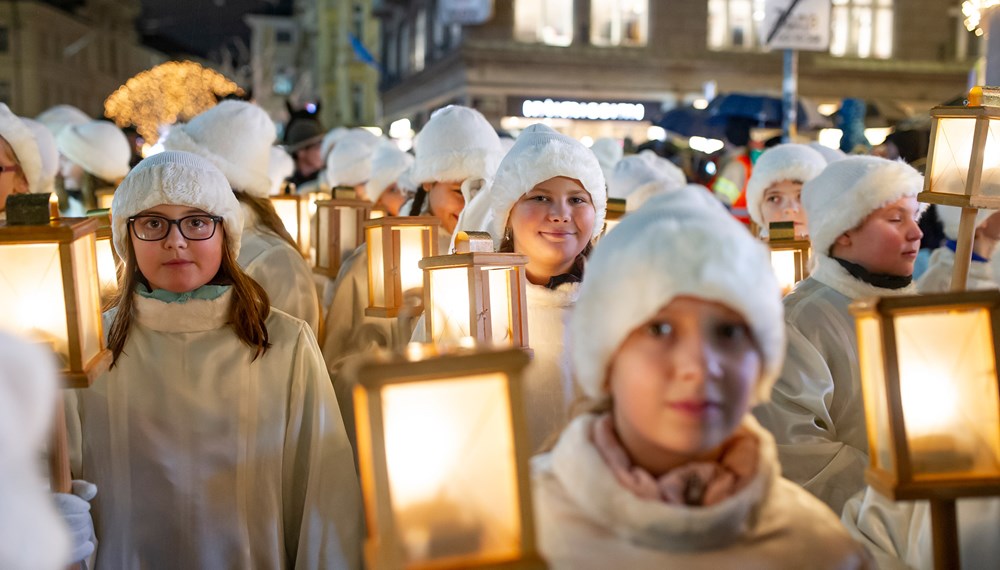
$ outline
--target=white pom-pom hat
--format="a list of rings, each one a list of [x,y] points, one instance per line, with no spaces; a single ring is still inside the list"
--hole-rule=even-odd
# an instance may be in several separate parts
[[[36,120],[43,124],[51,133],[53,137],[57,137],[65,127],[85,124],[94,120],[81,110],[71,105],[61,104],[49,108],[37,116]]]
[[[107,182],[118,182],[129,172],[131,157],[131,147],[125,134],[113,123],[106,121],[92,121],[84,124],[68,126],[61,131],[56,139],[59,152],[91,174]]]
[[[436,110],[414,141],[415,158],[411,179],[417,183],[459,181],[475,178],[488,180],[493,177],[504,154],[497,133],[481,113],[468,107],[453,105]]]
[[[682,170],[671,162],[657,155],[652,150],[644,150],[638,154],[625,157],[617,163],[607,181],[608,193],[609,198],[627,199],[642,187],[654,181],[664,181],[669,187],[678,188],[687,184],[687,179]]]
[[[294,159],[282,148],[278,146],[272,146],[270,150],[270,160],[268,169],[268,173],[271,184],[270,195],[279,195],[283,182],[294,174],[295,166]]]
[[[364,129],[353,129],[339,140],[327,158],[325,174],[330,187],[345,186],[353,187],[368,182],[372,172],[372,154],[380,139],[375,135]]]
[[[59,154],[54,137],[51,133],[42,123],[29,118],[21,117],[22,122],[29,128],[34,136],[41,161],[41,171],[38,192],[45,193],[53,191],[55,178],[59,172]]]
[[[130,172],[115,191],[112,206],[112,229],[114,246],[120,257],[126,259],[125,241],[129,239],[127,223],[128,218],[160,204],[186,206],[202,210],[210,214],[222,217],[226,237],[233,256],[238,256],[243,228],[243,211],[224,174],[208,160],[196,154],[180,151],[165,151],[143,160]]]
[[[750,217],[761,229],[761,235],[766,236],[768,232],[767,224],[765,224],[762,209],[765,191],[774,184],[786,180],[796,181],[804,183],[818,175],[827,166],[827,161],[820,153],[806,145],[790,143],[776,146],[765,151],[754,164],[750,178],[747,184],[746,195],[747,207]]]
[[[27,182],[29,192],[37,193],[42,191],[43,181],[43,161],[35,137],[30,127],[9,109],[6,104],[0,103],[0,136],[8,142]]]
[[[275,126],[266,112],[257,105],[241,101],[227,100],[199,114],[186,124],[172,129],[163,144],[166,149],[195,153],[207,159],[223,172],[234,191],[243,192],[257,198],[265,198],[270,194],[272,185],[269,170],[271,147],[276,137]]]
[[[626,218],[597,244],[589,260],[578,298],[569,322],[569,350],[576,381],[586,395],[596,400],[608,397],[607,372],[612,359],[629,334],[677,297],[686,296],[725,305],[742,315],[762,356],[762,370],[754,392],[754,403],[767,401],[784,359],[785,337],[781,291],[770,265],[768,249],[722,208],[692,197],[693,188],[665,194]]]
[[[373,203],[377,202],[386,189],[395,182],[401,187],[406,187],[405,183],[398,182],[414,162],[413,156],[401,150],[395,142],[383,140],[376,147],[372,155],[371,164],[371,175],[366,186],[366,190],[369,198]]]

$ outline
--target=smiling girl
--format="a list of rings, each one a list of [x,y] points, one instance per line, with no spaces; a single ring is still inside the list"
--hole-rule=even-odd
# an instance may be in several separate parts
[[[237,265],[243,226],[242,210],[224,175],[208,161],[190,153],[169,151],[141,161],[117,189],[113,205],[113,242],[125,265],[120,296],[105,317],[113,360],[110,371],[98,377],[91,388],[77,392],[82,447],[74,473],[102,488],[94,504],[99,568],[175,567],[180,568],[357,568],[360,563],[360,505],[352,454],[333,391],[312,332],[304,322],[270,307],[266,292]]]
[[[675,200],[647,206],[626,218],[596,248],[570,320],[568,350],[577,382],[591,401],[591,411],[577,417],[565,428],[553,450],[533,458],[533,484],[540,550],[552,569],[608,568],[863,568],[867,562],[862,549],[851,541],[832,512],[806,492],[780,476],[773,439],[749,414],[750,405],[766,399],[783,358],[784,338],[779,288],[768,264],[766,250],[725,212],[689,201],[684,205]]]

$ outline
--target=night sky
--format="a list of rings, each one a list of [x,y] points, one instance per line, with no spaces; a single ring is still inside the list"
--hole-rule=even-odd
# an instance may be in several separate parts
[[[242,38],[245,46],[249,46],[249,30],[243,19],[246,14],[290,14],[293,0],[141,0],[143,10],[138,25],[139,32],[145,36],[160,37],[194,54],[205,56],[223,46],[233,47],[237,42],[236,38]]]

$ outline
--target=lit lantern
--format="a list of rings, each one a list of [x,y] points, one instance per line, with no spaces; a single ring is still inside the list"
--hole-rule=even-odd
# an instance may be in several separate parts
[[[895,500],[930,499],[936,568],[958,568],[958,544],[955,510],[956,498],[1000,494],[1000,394],[997,371],[997,335],[1000,331],[1000,291],[970,292],[884,298],[853,303],[851,309],[856,321],[869,444],[870,463],[866,480],[877,491]]]
[[[525,415],[521,374],[529,358],[523,350],[507,350],[495,352],[477,352],[412,360],[401,356],[372,359],[360,366],[354,391],[359,465],[368,530],[365,551],[369,568],[544,568],[536,551]]]
[[[380,207],[375,207],[370,211],[369,215],[369,219],[377,219],[388,216],[388,212]]]
[[[970,261],[974,236],[976,208],[1000,208],[1000,92],[995,88],[977,88],[970,91],[968,106],[936,106],[930,112],[932,119],[924,188],[917,198],[923,202],[953,206],[962,208],[952,286],[952,290],[964,290]]]
[[[370,201],[353,199],[348,200],[335,199],[316,201],[317,212],[316,216],[317,238],[315,249],[316,257],[314,272],[336,279],[342,260],[364,242],[364,223],[368,218],[371,207]]]
[[[317,192],[311,192],[300,194],[286,194],[269,197],[285,228],[296,242],[300,251],[305,258],[311,261],[315,255],[312,244],[312,228],[311,221],[317,210],[316,202],[325,195]]]
[[[113,200],[115,189],[113,188],[103,188],[95,191],[95,195],[97,204],[97,209],[106,210],[110,210]]]
[[[437,232],[441,222],[433,216],[410,216],[406,217],[385,217],[365,222],[365,240],[368,257],[368,282],[369,302],[364,314],[374,317],[397,317],[403,302],[403,292],[423,287],[423,273],[418,262],[425,257],[437,255],[438,247]]]
[[[770,224],[768,244],[771,251],[771,263],[784,295],[788,294],[797,283],[808,276],[807,264],[810,255],[811,245],[808,239],[794,239],[794,222],[779,222]]]
[[[456,237],[456,254],[423,258],[419,265],[424,271],[425,336],[437,345],[461,345],[463,339],[472,338],[479,344],[500,345],[522,348],[528,347],[526,284],[526,255],[514,253],[495,253],[493,241],[489,234],[482,232],[460,232]]]
[[[111,299],[118,292],[118,268],[120,264],[120,260],[113,246],[112,228],[109,214],[105,211],[91,212],[90,217],[98,220],[98,227],[96,235],[96,251],[97,271],[99,282],[99,291],[102,304]]]
[[[626,199],[608,198],[606,211],[605,226],[603,234],[607,234],[609,232],[619,223],[626,213]]]
[[[64,219],[48,222],[48,195],[25,195],[38,200],[45,222],[38,225],[17,225],[19,221],[15,211],[9,211],[7,222],[0,222],[0,316],[0,325],[19,335],[50,346],[56,354],[70,388],[87,387],[110,360],[110,353],[106,348],[102,330],[96,255],[96,234],[98,222],[92,219]]]

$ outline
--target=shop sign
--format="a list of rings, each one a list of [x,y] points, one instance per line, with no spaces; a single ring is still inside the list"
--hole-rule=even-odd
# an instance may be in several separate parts
[[[493,0],[438,0],[438,17],[440,22],[446,25],[454,24],[467,25],[476,25],[484,23],[493,16]]]
[[[644,121],[651,115],[650,108],[658,108],[657,104],[638,102],[585,101],[521,98],[508,98],[508,114],[517,115],[527,118],[537,118],[591,120]]]
[[[831,22],[830,24],[831,0],[766,0],[763,26],[767,46],[772,49],[790,49],[816,51],[825,51],[829,49]]]

